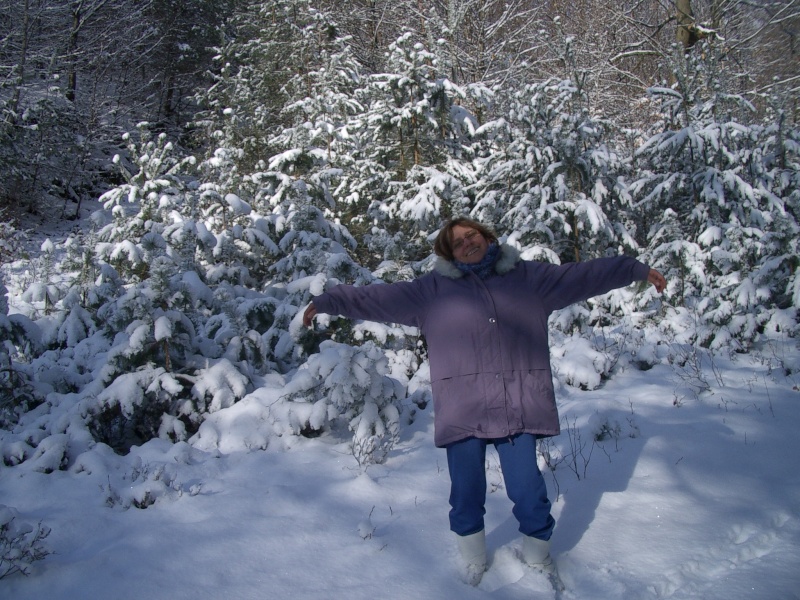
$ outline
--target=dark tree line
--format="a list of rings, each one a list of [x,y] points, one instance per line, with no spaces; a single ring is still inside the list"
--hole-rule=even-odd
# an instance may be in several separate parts
[[[108,160],[123,133],[139,121],[149,121],[179,137],[192,113],[191,98],[206,72],[226,14],[233,2],[214,0],[4,0],[0,9],[0,115],[0,166],[5,174],[0,184],[0,205],[13,213],[50,211],[53,203],[77,202],[90,195],[96,195],[109,181]],[[64,217],[76,214],[64,204]]]
[[[0,170],[0,205],[9,219],[24,212],[38,214],[60,205],[64,218],[74,217],[82,199],[94,197],[115,182],[109,159],[116,151],[122,132],[134,130],[137,122],[147,121],[185,146],[208,144],[202,137],[189,135],[196,113],[195,95],[214,84],[208,73],[220,71],[213,59],[233,36],[247,33],[236,22],[258,11],[278,17],[286,3],[273,1],[223,0],[1,0],[0,5]],[[585,89],[591,110],[616,120],[620,126],[640,126],[653,118],[637,105],[647,87],[675,82],[666,60],[677,46],[689,51],[699,39],[712,39],[723,51],[729,76],[758,109],[779,86],[793,101],[786,118],[797,119],[800,0],[772,0],[755,3],[742,0],[580,0],[568,3],[531,2],[527,0],[350,0],[346,3],[316,0],[293,10],[332,11],[341,30],[329,34],[347,37],[355,59],[368,74],[386,69],[390,46],[405,30],[434,53],[442,73],[457,85],[520,86],[569,73],[574,84]],[[283,75],[262,74],[274,78],[276,104],[281,103],[281,77],[303,69],[302,43],[288,29],[279,51],[273,57]]]

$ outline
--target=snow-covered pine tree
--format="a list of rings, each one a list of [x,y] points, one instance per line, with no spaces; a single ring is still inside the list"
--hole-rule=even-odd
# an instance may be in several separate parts
[[[405,394],[398,380],[387,375],[387,351],[399,343],[386,340],[390,338],[403,338],[405,331],[387,326],[361,327],[351,321],[321,317],[322,334],[303,328],[301,314],[313,296],[322,292],[326,286],[340,282],[366,284],[375,281],[370,273],[353,261],[347,250],[355,247],[355,241],[344,227],[328,221],[319,205],[327,205],[324,187],[277,172],[265,175],[263,181],[272,183],[262,192],[275,202],[272,218],[282,256],[272,267],[273,275],[264,292],[276,299],[274,319],[268,331],[262,336],[280,371],[290,376],[287,386],[288,393],[270,409],[279,432],[315,435],[344,421],[351,430],[353,452],[361,464],[380,462],[396,440],[399,426],[399,401]],[[382,337],[386,345],[381,349],[370,338]],[[282,164],[279,159],[270,163],[277,168]]]
[[[439,73],[435,55],[406,32],[390,45],[385,72],[371,76],[367,95],[370,99],[367,120],[373,142],[372,153],[373,159],[393,174],[387,196],[372,199],[368,214],[374,225],[370,240],[374,244],[392,240],[393,252],[401,251],[400,257],[387,253],[386,258],[400,258],[405,261],[419,261],[430,254],[429,235],[437,230],[442,221],[452,216],[468,212],[472,205],[464,187],[474,182],[470,161],[471,155],[468,139],[475,126],[474,117],[456,104],[467,96],[466,90],[453,84]],[[395,243],[399,233],[404,243]]]
[[[589,113],[585,89],[586,73],[577,73],[568,79],[547,81],[527,85],[500,102],[507,107],[502,115],[484,125],[478,133],[487,140],[487,151],[476,159],[480,180],[474,216],[507,231],[514,231],[514,240],[526,253],[526,257],[572,262],[636,249],[636,243],[627,228],[630,199],[626,182],[627,169],[623,156],[614,147],[614,132],[610,123]]]
[[[42,351],[41,332],[36,324],[27,317],[20,314],[8,315],[7,287],[0,280],[0,429],[12,429],[20,416],[42,402],[47,388],[33,381],[30,360]],[[14,454],[13,462],[21,461],[24,457],[24,450],[21,456]]]
[[[764,261],[755,274],[756,284],[769,286],[774,309],[766,325],[772,332],[782,332],[797,335],[799,321],[797,312],[800,307],[800,223],[800,128],[789,119],[790,106],[794,101],[794,94],[786,89],[771,94],[768,110],[762,126],[757,128],[757,145],[748,164],[756,187],[767,201],[770,207],[769,216],[773,219],[769,226],[769,232],[758,241],[762,244],[761,254],[772,258]]]
[[[240,3],[236,8],[222,33],[224,43],[218,48],[214,61],[218,67],[212,75],[215,83],[209,88],[198,91],[196,98],[201,109],[196,125],[201,135],[201,141],[214,140],[209,147],[210,155],[220,157],[218,149],[223,149],[225,159],[234,168],[227,168],[218,182],[227,190],[238,194],[248,174],[260,170],[264,157],[275,153],[268,145],[268,140],[282,125],[280,111],[287,101],[282,88],[294,72],[305,67],[295,52],[295,42],[299,37],[298,32],[307,20],[311,3],[307,0],[280,0],[267,3]]]
[[[670,282],[669,295],[677,301],[679,310],[689,311],[696,326],[694,342],[718,350],[747,349],[759,336],[766,323],[772,319],[778,304],[786,305],[796,260],[791,240],[797,238],[797,216],[791,205],[792,191],[777,183],[793,170],[778,168],[782,175],[776,179],[776,156],[788,147],[777,142],[777,122],[765,127],[751,120],[755,112],[745,98],[730,92],[732,84],[723,68],[724,52],[716,44],[705,42],[697,50],[674,58],[675,85],[650,89],[651,96],[661,102],[663,118],[659,132],[650,137],[636,153],[640,176],[632,187],[643,225],[650,238],[648,252],[651,264],[665,273]]]
[[[371,123],[379,160],[394,170],[397,179],[402,180],[413,165],[440,164],[444,157],[441,130],[448,125],[444,119],[449,109],[443,85],[436,68],[436,57],[419,42],[414,42],[411,32],[406,32],[390,45],[386,63],[386,72],[371,77],[371,83],[375,91],[371,108]]]
[[[479,220],[492,224],[507,241],[521,250],[523,258],[560,264],[625,253],[636,254],[637,246],[627,227],[630,202],[626,180],[628,171],[623,155],[614,148],[614,131],[606,121],[589,115],[584,91],[572,78],[529,84],[505,97],[500,93],[498,101],[506,110],[478,129],[477,134],[482,141],[482,152],[475,161],[479,177],[476,206],[471,214]],[[578,331],[588,338],[597,334],[586,327],[616,322],[612,315],[621,315],[627,300],[617,297],[595,299],[571,306],[555,315],[552,321],[554,344],[570,343],[570,335]],[[595,361],[601,374],[606,375],[612,361]],[[572,377],[568,382],[578,385],[595,385]]]
[[[350,252],[366,265],[375,266],[389,252],[381,245],[382,238],[376,243],[371,231],[375,227],[369,211],[370,205],[387,197],[390,192],[390,174],[376,152],[370,120],[370,107],[374,100],[373,89],[352,54],[348,39],[338,37],[339,26],[331,14],[314,11],[308,24],[301,32],[305,41],[302,54],[306,59],[306,66],[283,87],[289,100],[282,113],[288,125],[271,142],[285,151],[281,158],[281,171],[300,176],[322,187],[327,203],[319,205],[327,219],[344,224],[353,234],[363,238],[364,242]]]
[[[260,184],[253,203],[262,210],[271,209],[269,218],[281,256],[271,265],[271,275],[263,289],[277,301],[274,320],[264,338],[280,370],[290,376],[287,396],[270,408],[278,430],[310,436],[343,423],[351,430],[353,453],[362,464],[381,461],[396,440],[399,424],[398,402],[405,395],[402,383],[387,375],[391,352],[403,344],[404,330],[387,326],[363,326],[344,320],[321,318],[323,335],[302,328],[301,313],[310,300],[329,285],[341,282],[363,285],[376,281],[372,274],[352,259],[357,243],[341,220],[352,214],[353,206],[363,205],[363,186],[380,185],[380,170],[371,165],[363,135],[362,106],[354,100],[359,77],[358,68],[340,39],[319,36],[331,32],[331,21],[319,12],[303,31],[308,66],[283,87],[290,99],[283,114],[287,127],[268,141],[277,152],[266,161],[266,169],[252,178]],[[382,348],[372,342],[379,338]]]
[[[178,175],[187,166],[195,162],[192,156],[179,157],[172,144],[163,133],[153,137],[148,123],[139,123],[137,136],[127,133],[123,136],[127,146],[127,153],[115,155],[114,159],[125,182],[105,193],[100,198],[106,210],[111,212],[112,222],[101,228],[97,236],[102,243],[97,245],[97,253],[99,258],[114,265],[123,277],[141,280],[147,277],[148,264],[156,256],[166,253],[166,242],[162,236],[164,225],[169,222],[171,211],[181,209],[185,199],[184,181]]]
[[[52,350],[31,359],[32,370],[46,374],[53,410],[79,411],[74,423],[85,422],[86,434],[123,452],[131,445],[159,436],[174,440],[186,439],[199,425],[207,412],[218,410],[242,397],[253,374],[268,367],[266,351],[257,335],[250,335],[249,320],[240,317],[232,333],[219,336],[219,330],[207,326],[209,315],[221,312],[215,295],[207,285],[206,265],[216,241],[200,218],[204,216],[196,205],[198,188],[180,170],[194,161],[190,157],[180,158],[164,135],[151,136],[145,123],[140,125],[138,136],[126,136],[128,155],[117,159],[125,182],[102,196],[113,221],[101,227],[96,247],[88,249],[85,242],[69,240],[67,268],[74,269],[74,279],[44,333]],[[247,215],[238,199],[228,197],[223,211],[206,210],[209,219]],[[96,371],[96,358],[104,355],[106,363]],[[240,339],[252,340],[250,344],[235,344]],[[46,433],[61,436],[61,430]],[[81,401],[67,397],[74,393]],[[94,221],[103,221],[100,212]],[[227,225],[235,231],[236,222]]]
[[[280,113],[284,127],[270,139],[270,146],[279,149],[291,148],[294,152],[294,174],[300,176],[316,167],[341,168],[348,158],[352,143],[348,128],[351,117],[363,111],[355,94],[361,81],[361,68],[352,56],[346,40],[337,36],[338,26],[331,14],[309,9],[306,23],[296,25],[297,38],[294,43],[296,58],[303,65],[288,80],[282,89],[287,101]]]
[[[229,67],[213,93],[228,97],[226,106],[217,97],[219,146],[204,164],[210,172],[234,168],[238,178],[213,177],[222,187],[212,190],[208,181],[201,188],[206,197],[235,193],[245,199],[253,211],[249,217],[262,233],[275,240],[274,258],[262,261],[261,290],[268,303],[245,294],[239,286],[220,286],[219,293],[225,293],[224,310],[209,321],[216,338],[235,328],[233,324],[246,309],[249,320],[260,315],[264,320],[259,338],[278,371],[289,374],[306,361],[316,361],[320,337],[300,327],[300,313],[314,294],[323,290],[326,282],[370,283],[374,278],[350,258],[356,242],[341,222],[364,216],[359,211],[369,197],[364,191],[380,189],[385,179],[367,152],[369,145],[358,117],[364,111],[355,98],[361,74],[344,41],[336,37],[336,24],[330,15],[313,10],[309,2],[299,0],[260,8],[250,21],[242,21],[241,34],[225,53],[239,61],[235,72]],[[391,428],[386,423],[395,396],[369,398],[355,394],[351,405],[339,407],[353,419],[364,413],[363,424],[353,432],[396,430],[397,419],[391,417]],[[363,352],[349,345],[356,342],[352,325],[343,320],[332,335],[340,341],[342,369],[355,362]],[[266,88],[253,73],[258,67],[272,75]],[[230,254],[233,245],[218,234],[218,251]],[[290,412],[303,411],[304,402],[288,402]],[[379,450],[359,442],[355,445],[370,454]],[[386,404],[386,408],[376,412],[369,407]],[[282,404],[272,407],[274,415],[280,412]],[[243,255],[237,264],[249,264]],[[304,426],[294,433],[311,431]],[[280,56],[280,66],[271,61]]]
[[[205,138],[213,141],[208,159],[226,164],[217,181],[228,191],[247,196],[259,185],[251,180],[252,174],[265,171],[265,158],[275,155],[288,145],[298,150],[308,144],[299,137],[320,138],[307,141],[316,147],[325,148],[345,138],[337,133],[342,130],[342,120],[355,101],[354,94],[348,92],[358,81],[359,67],[350,55],[346,44],[338,35],[338,26],[331,13],[315,8],[312,0],[280,0],[276,2],[244,4],[238,7],[228,27],[233,33],[226,44],[218,49],[216,82],[210,89],[199,92],[197,99],[203,109],[196,125]],[[311,153],[297,157],[299,169],[306,160],[313,160]]]
[[[267,293],[276,293],[280,290],[280,304],[275,316],[275,320],[268,334],[268,345],[274,349],[277,359],[289,369],[306,355],[309,333],[299,328],[298,311],[302,311],[314,295],[321,293],[328,281],[361,284],[370,283],[373,279],[372,275],[352,259],[348,251],[355,249],[356,243],[345,227],[327,220],[320,205],[328,205],[325,188],[303,179],[295,179],[278,171],[263,176],[265,188],[262,192],[275,205],[270,216],[281,256],[270,266],[270,277],[266,285]],[[276,159],[270,163],[279,168],[281,163]],[[339,341],[353,341],[347,335]],[[300,346],[294,344],[302,339]]]
[[[64,291],[56,280],[57,261],[56,248],[53,242],[48,238],[40,245],[40,252],[31,273],[33,279],[22,295],[22,299],[31,309],[31,316],[38,315],[48,315],[52,313],[57,302],[63,295]]]
[[[343,426],[352,432],[351,450],[361,467],[383,462],[399,438],[400,418],[400,401],[405,395],[405,390],[398,380],[389,376],[390,368],[386,353],[374,343],[370,341],[358,346],[339,343],[329,340],[322,343],[318,352],[309,357],[287,385],[284,401],[271,407],[278,431],[309,436],[318,435],[323,431]]]
[[[360,77],[358,64],[351,57],[345,41],[337,37],[337,24],[328,12],[316,10],[308,0],[288,0],[268,5],[246,6],[234,19],[237,35],[221,53],[222,66],[219,81],[205,97],[205,127],[213,129],[216,148],[201,165],[207,179],[201,187],[200,202],[206,216],[215,211],[217,215],[210,227],[218,239],[215,255],[218,261],[246,266],[255,283],[270,279],[270,266],[280,252],[272,240],[277,234],[270,214],[281,201],[269,190],[283,190],[274,181],[273,173],[280,172],[291,178],[303,177],[324,193],[326,204],[322,207],[327,218],[336,219],[333,194],[348,196],[347,185],[339,183],[351,163],[350,136],[347,126],[349,116],[360,110],[354,91]],[[234,228],[220,222],[223,206],[238,197],[247,207],[247,223],[240,219]]]

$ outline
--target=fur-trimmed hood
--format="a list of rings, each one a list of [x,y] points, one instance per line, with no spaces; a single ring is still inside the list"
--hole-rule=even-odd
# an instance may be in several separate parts
[[[521,260],[519,251],[515,248],[506,244],[500,244],[500,254],[494,268],[495,272],[501,275],[510,272],[516,265]],[[464,273],[457,268],[453,263],[438,255],[434,264],[434,270],[443,276],[453,279],[458,279],[464,277]]]

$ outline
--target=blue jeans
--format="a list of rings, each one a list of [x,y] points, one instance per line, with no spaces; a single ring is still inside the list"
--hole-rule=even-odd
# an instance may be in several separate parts
[[[551,505],[547,496],[546,484],[537,464],[536,449],[536,435],[519,434],[510,438],[488,440],[475,438],[467,438],[446,447],[451,484],[450,504],[452,508],[449,514],[451,530],[461,536],[477,533],[484,528],[485,502],[487,488],[485,468],[486,446],[491,443],[497,450],[507,493],[514,505],[512,512],[519,523],[519,531],[525,535],[547,540],[551,537],[555,522],[550,513]]]

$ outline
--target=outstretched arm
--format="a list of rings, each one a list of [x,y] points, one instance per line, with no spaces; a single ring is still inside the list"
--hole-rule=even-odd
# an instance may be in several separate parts
[[[542,298],[543,304],[548,311],[558,310],[577,302],[626,286],[636,281],[649,281],[653,270],[647,265],[629,256],[616,256],[560,265],[534,262],[527,263],[534,288]]]
[[[654,285],[658,293],[662,293],[666,286],[666,280],[664,276],[658,271],[651,268],[648,274],[647,281],[653,285]]]
[[[316,314],[340,315],[348,318],[413,326],[419,327],[421,317],[424,313],[431,287],[421,283],[425,277],[408,282],[397,282],[389,284],[379,283],[356,287],[351,285],[336,285],[323,294],[316,296],[303,312],[303,325],[310,327]]]

